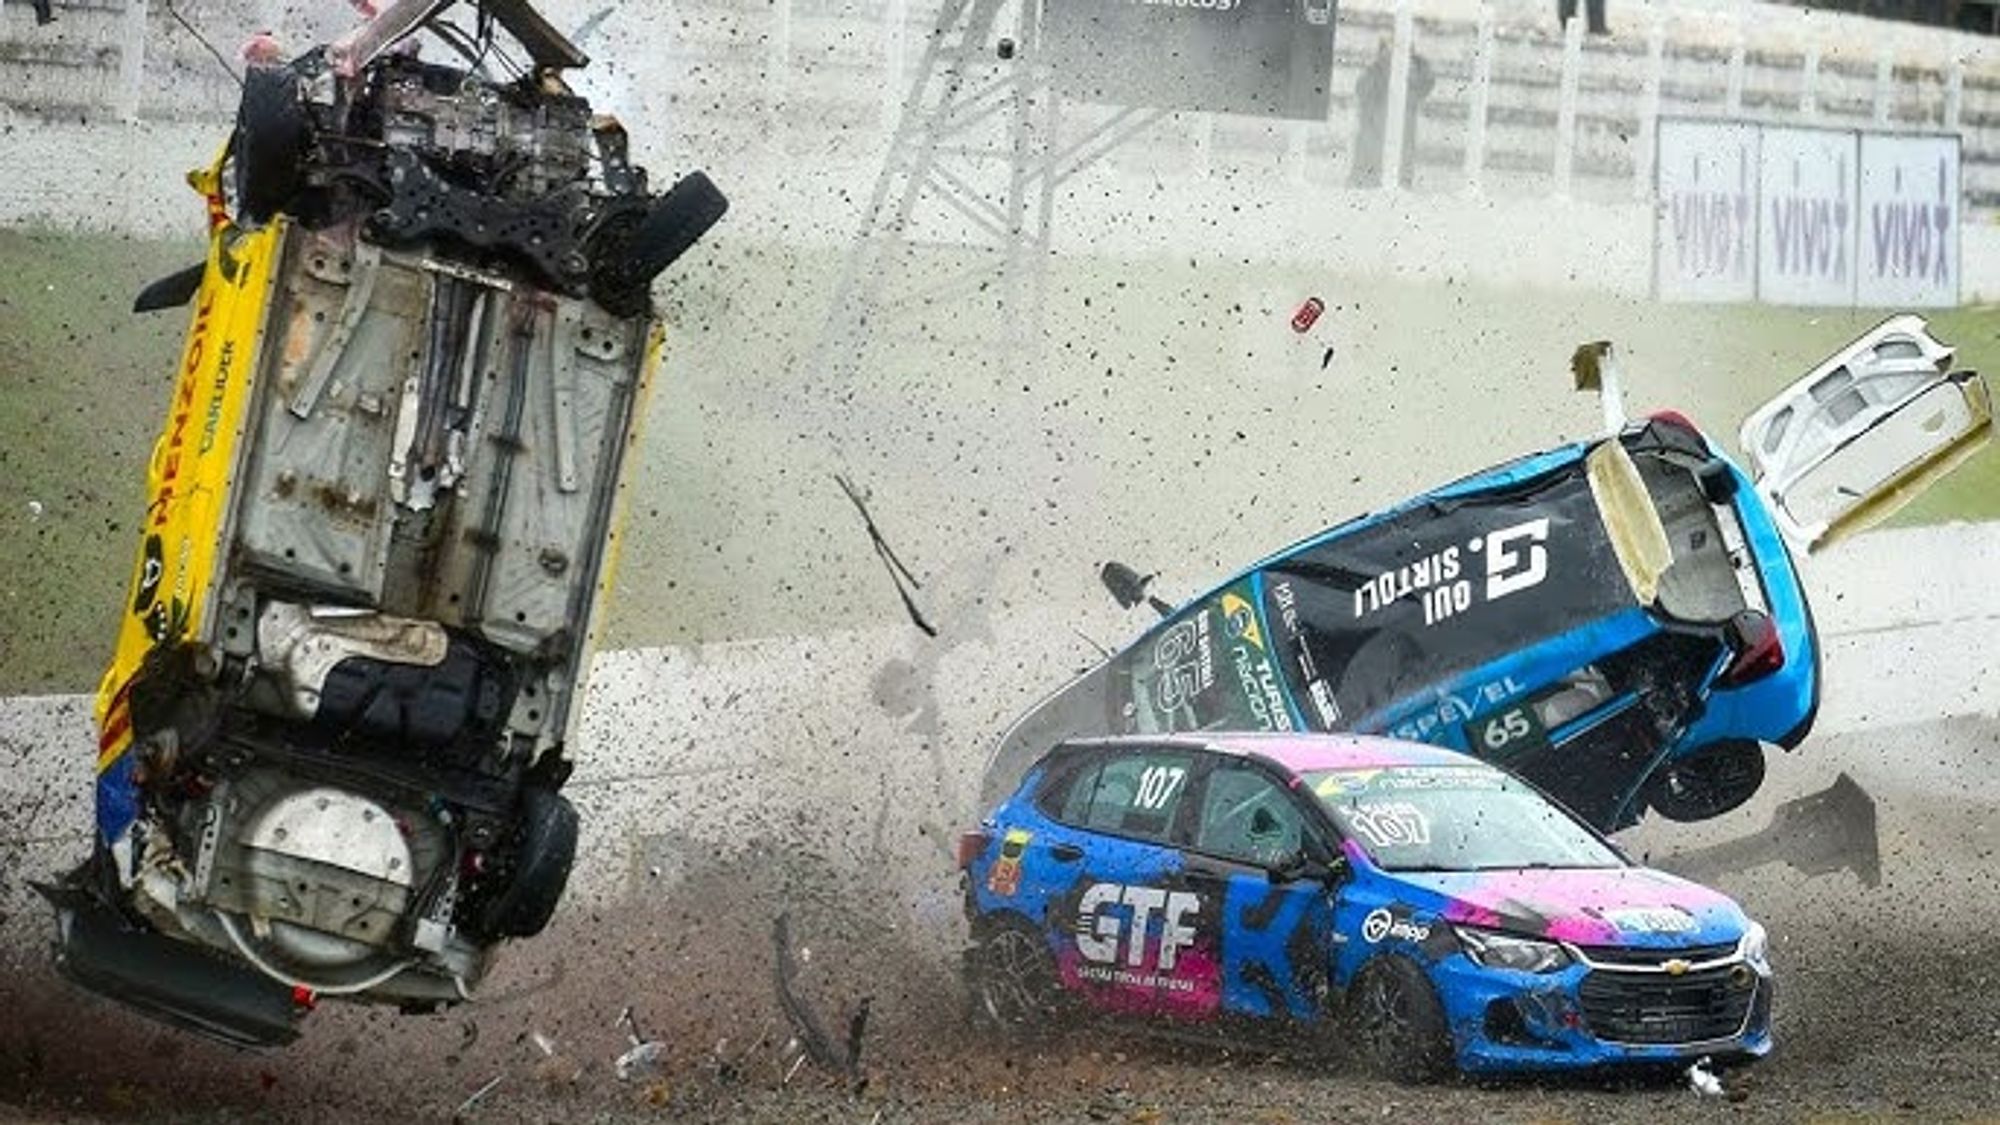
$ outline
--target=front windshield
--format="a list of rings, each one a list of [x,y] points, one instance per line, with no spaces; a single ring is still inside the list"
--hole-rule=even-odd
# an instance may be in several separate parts
[[[1491,768],[1470,763],[1464,766],[1410,766],[1306,772],[1303,777],[1346,838],[1356,841],[1378,867],[1392,871],[1467,871],[1530,868],[1595,868],[1623,866],[1623,860],[1597,837],[1525,783]]]

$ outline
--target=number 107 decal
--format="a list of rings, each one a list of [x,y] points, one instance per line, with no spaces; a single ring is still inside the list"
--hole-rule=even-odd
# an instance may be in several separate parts
[[[1178,766],[1152,766],[1142,772],[1133,802],[1134,806],[1141,809],[1156,811],[1164,808],[1185,779],[1186,768]]]

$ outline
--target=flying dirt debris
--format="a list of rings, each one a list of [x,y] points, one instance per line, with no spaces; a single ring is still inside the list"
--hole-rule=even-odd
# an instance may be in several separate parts
[[[989,808],[1017,784],[1028,764],[1061,740],[1107,734],[1243,731],[1354,731],[1442,745],[1498,763],[1550,792],[1601,831],[1618,832],[1653,812],[1676,822],[1710,819],[1743,805],[1763,784],[1766,744],[1797,748],[1810,732],[1821,699],[1820,641],[1791,551],[1818,550],[1884,519],[1991,439],[1992,413],[1984,379],[1952,367],[1954,353],[1919,316],[1896,316],[1857,338],[1751,415],[1741,434],[1748,467],[1677,412],[1627,419],[1620,359],[1609,341],[1582,344],[1569,360],[1574,388],[1601,396],[1604,436],[1512,460],[1293,544],[1177,608],[1149,592],[1152,577],[1115,562],[1099,575],[1121,607],[1149,604],[1163,617],[1140,638],[1029,710],[1003,737],[986,767],[980,801]],[[1866,795],[1850,780],[1790,812],[1778,830],[1837,807],[1847,823],[1867,825]],[[1872,870],[1869,845],[1845,833],[1809,864]]]
[[[97,837],[90,858],[46,894],[59,911],[58,965],[73,981],[169,1022],[242,1045],[285,1044],[320,997],[352,998],[425,1011],[474,999],[500,943],[540,933],[561,901],[577,845],[578,815],[561,791],[571,771],[571,735],[599,623],[633,426],[660,364],[665,332],[653,314],[650,284],[724,215],[728,202],[699,171],[657,194],[628,156],[625,129],[571,92],[563,77],[589,60],[522,0],[484,0],[473,36],[442,19],[454,0],[401,0],[336,42],[247,70],[236,130],[212,167],[189,178],[208,200],[210,258],[146,289],[138,308],[195,307],[171,411],[154,458],[146,519],[114,659],[98,698]],[[413,36],[459,53],[461,66],[420,61]]]
[[[1702,882],[1772,863],[1782,863],[1807,876],[1852,872],[1867,888],[1877,887],[1882,880],[1875,800],[1844,772],[1827,789],[1783,803],[1774,812],[1766,828],[1745,837],[1661,858],[1660,867]]]
[[[803,1060],[843,1077],[853,1091],[858,1093],[867,1083],[861,1064],[863,1040],[872,1003],[872,997],[863,996],[848,1017],[844,1038],[837,1041],[829,1034],[817,1011],[801,990],[799,956],[794,946],[790,928],[790,914],[778,915],[773,925],[775,986],[782,1010],[791,1026]]]

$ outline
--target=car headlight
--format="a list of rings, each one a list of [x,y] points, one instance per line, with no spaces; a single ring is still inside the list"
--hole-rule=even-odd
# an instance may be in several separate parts
[[[1739,949],[1745,959],[1756,964],[1766,964],[1768,957],[1768,936],[1764,926],[1752,920],[1740,941]]]
[[[1473,962],[1484,967],[1539,973],[1555,972],[1570,964],[1569,953],[1558,943],[1455,925],[1454,931],[1467,955]]]

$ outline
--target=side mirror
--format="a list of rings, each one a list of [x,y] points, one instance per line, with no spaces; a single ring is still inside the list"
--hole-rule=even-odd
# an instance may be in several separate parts
[[[1272,882],[1282,884],[1305,880],[1315,881],[1331,887],[1347,878],[1348,866],[1345,857],[1337,856],[1329,860],[1312,858],[1303,848],[1275,862],[1268,870]]]
[[[1143,602],[1149,604],[1163,617],[1169,616],[1172,610],[1164,601],[1148,593],[1148,587],[1155,576],[1151,575],[1142,576],[1133,568],[1120,562],[1113,561],[1105,564],[1100,571],[1100,579],[1121,607],[1127,609],[1134,608]]]
[[[136,314],[183,306],[192,300],[198,290],[206,269],[206,262],[198,263],[149,284],[136,297],[133,310]]]

